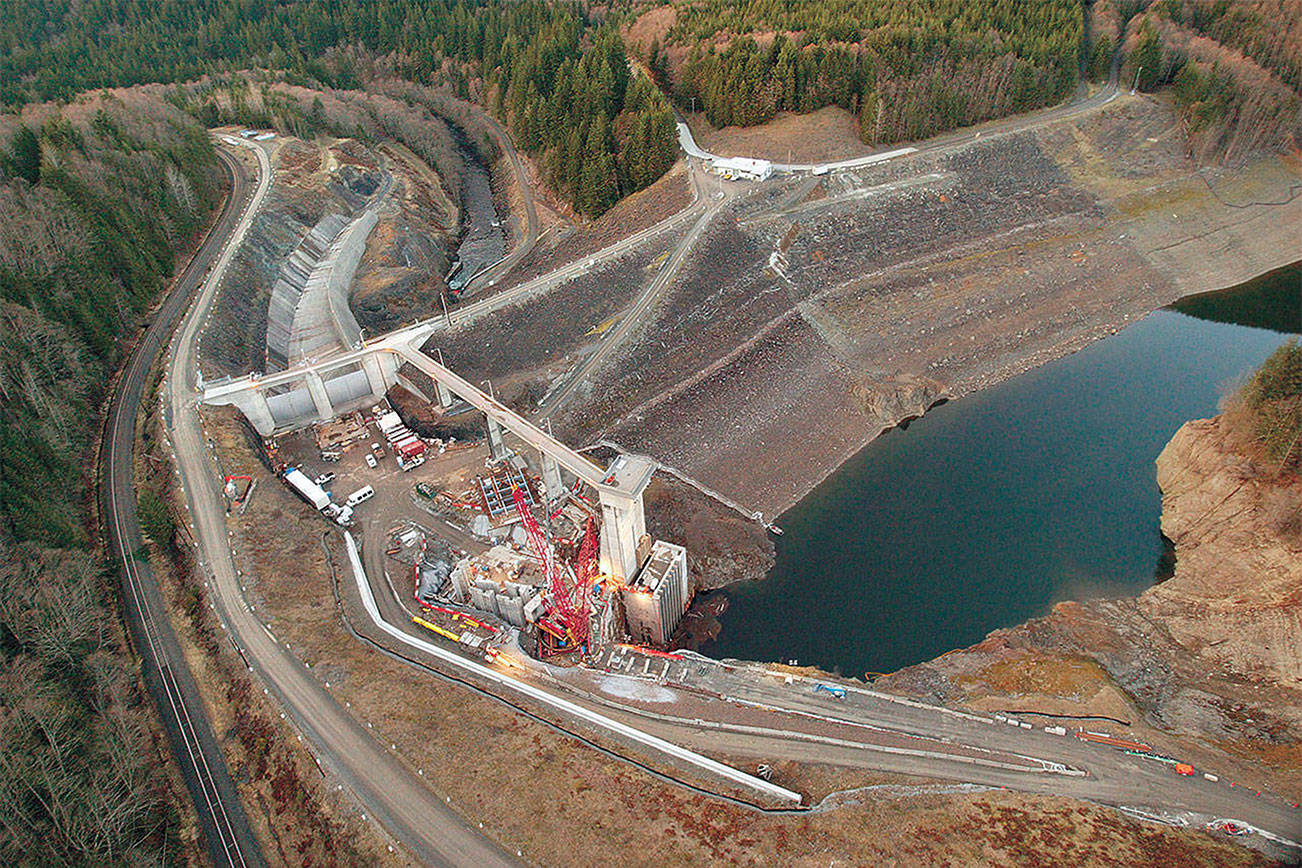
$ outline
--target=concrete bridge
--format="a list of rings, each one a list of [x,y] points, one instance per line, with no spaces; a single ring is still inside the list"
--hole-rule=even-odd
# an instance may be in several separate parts
[[[637,547],[645,532],[643,494],[656,465],[649,457],[622,455],[604,469],[502,404],[422,351],[421,347],[440,326],[433,320],[394,331],[382,338],[324,360],[304,363],[278,373],[215,381],[200,385],[203,404],[236,406],[263,437],[294,429],[372,404],[397,384],[445,408],[460,399],[486,415],[490,451],[495,459],[509,454],[503,432],[508,431],[538,454],[538,462],[549,499],[564,491],[563,473],[595,490],[602,510],[601,571],[622,581],[633,578],[639,565]],[[434,386],[414,381],[416,371]]]

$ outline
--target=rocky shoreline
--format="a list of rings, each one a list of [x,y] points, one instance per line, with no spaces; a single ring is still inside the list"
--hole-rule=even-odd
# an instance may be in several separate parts
[[[1175,574],[1135,598],[1060,603],[1047,616],[992,633],[980,643],[876,680],[877,687],[937,701],[1075,717],[1105,716],[1261,763],[1290,798],[1302,796],[1302,583],[1302,532],[1296,509],[1302,502],[1302,478],[1276,476],[1273,467],[1254,458],[1223,417],[1189,422],[1178,431],[1157,460],[1158,481],[1163,492],[1162,530],[1175,547]]]

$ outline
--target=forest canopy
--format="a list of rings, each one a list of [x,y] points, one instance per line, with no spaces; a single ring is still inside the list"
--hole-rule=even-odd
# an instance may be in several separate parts
[[[164,861],[179,848],[176,813],[116,610],[111,578],[85,530],[99,408],[110,371],[122,361],[122,338],[134,329],[173,271],[175,256],[205,224],[220,195],[220,170],[205,131],[193,118],[156,97],[130,93],[89,97],[68,106],[32,105],[18,115],[0,116],[0,788],[0,861],[16,865],[144,864]]]
[[[760,124],[781,111],[806,112],[833,104],[859,115],[862,139],[871,144],[920,138],[960,126],[1044,106],[1067,98],[1079,82],[1084,33],[1084,7],[1080,0],[1041,0],[1031,3],[996,0],[830,0],[820,3],[789,3],[776,0],[684,0],[673,4],[674,24],[648,49],[650,67],[668,69],[680,104],[699,103],[714,126]],[[661,51],[682,59],[675,65],[661,58]]]
[[[1232,160],[1260,150],[1279,151],[1302,139],[1302,2],[1295,0],[1161,0],[1142,4],[1127,26],[1125,76],[1144,91],[1170,85],[1177,109],[1186,124],[1192,150],[1204,159]],[[1103,5],[1116,0],[1098,0]]]
[[[672,113],[661,92],[632,80],[619,32],[585,17],[578,5],[531,0],[509,3],[457,0],[349,2],[345,0],[301,0],[292,4],[267,0],[86,0],[37,0],[0,7],[0,104],[69,97],[96,87],[196,80],[205,75],[256,68],[285,71],[346,91],[365,85],[358,56],[382,58],[390,75],[422,84],[445,85],[459,96],[480,101],[504,119],[524,149],[544,163],[549,183],[582,214],[599,215],[621,197],[656,181],[677,158]]]

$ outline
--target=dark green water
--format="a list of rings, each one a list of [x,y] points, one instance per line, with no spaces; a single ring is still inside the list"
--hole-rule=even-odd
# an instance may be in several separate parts
[[[719,639],[701,649],[712,656],[765,660],[791,659],[852,675],[897,669],[979,641],[990,631],[1043,614],[1057,601],[1139,593],[1154,582],[1164,553],[1154,459],[1186,420],[1214,415],[1219,401],[1291,333],[1302,331],[1302,262],[1233,289],[1183,300],[1178,310],[1160,310],[1113,337],[1001,385],[934,409],[905,429],[890,432],[867,446],[782,518],[775,566],[766,581],[731,589]]]

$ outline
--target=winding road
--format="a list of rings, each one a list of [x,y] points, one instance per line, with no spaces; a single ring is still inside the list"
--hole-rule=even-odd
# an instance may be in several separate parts
[[[247,181],[234,160],[222,152],[217,153],[233,184],[222,213],[185,270],[175,282],[134,351],[112,395],[101,468],[102,517],[115,559],[122,564],[122,604],[133,646],[142,659],[142,671],[197,812],[209,854],[216,865],[257,866],[265,864],[209,720],[193,676],[185,660],[148,560],[138,555],[142,547],[132,461],[136,422],[149,373],[160,351],[214,258],[225,248],[240,219],[252,213]]]
[[[528,696],[539,690],[565,695],[565,702],[596,710],[644,733],[712,752],[827,762],[1075,796],[1114,805],[1179,814],[1191,813],[1240,818],[1279,837],[1295,836],[1299,820],[1295,809],[1259,799],[1246,790],[1212,786],[1212,781],[1173,778],[1168,767],[1008,722],[905,702],[858,689],[843,702],[754,679],[729,682],[715,714],[682,720],[586,695],[574,685],[562,685],[544,675],[528,676]],[[195,407],[196,344],[225,266],[272,181],[266,154],[254,144],[227,139],[227,145],[253,148],[260,166],[257,190],[238,225],[226,215],[192,268],[217,260],[174,341],[165,390],[169,430],[212,599],[226,627],[264,684],[277,697],[322,764],[336,774],[376,819],[425,864],[506,865],[514,860],[476,831],[369,735],[261,623],[243,599],[230,550],[215,465]],[[552,397],[549,410],[563,403],[594,368],[604,362],[652,306],[706,226],[729,199],[701,196],[692,205],[661,223],[589,257],[458,311],[456,320],[462,321],[554,286],[674,225],[697,218],[662,270],[595,353]],[[1046,761],[1086,772],[1075,776],[1043,769],[1037,773],[928,754],[883,751],[867,745],[867,739],[804,733],[778,727],[745,727],[729,721],[729,709],[746,704],[771,709],[779,723],[818,717],[840,729],[870,728],[962,749],[1046,757]],[[361,576],[377,604],[367,610],[389,646],[428,660],[419,664],[479,679],[482,666],[446,653],[430,653],[427,638],[414,633],[401,604],[378,576]],[[1117,96],[1115,82],[1091,98],[974,133],[955,134],[918,147],[918,151],[951,146],[981,135],[1022,129],[1105,105]],[[112,477],[109,489],[128,499],[130,477]],[[527,203],[530,242],[536,239],[536,215]],[[511,148],[514,167],[523,180],[523,167]],[[217,801],[239,807],[231,794]],[[135,551],[125,537],[118,550]],[[196,288],[193,279],[177,306]]]
[[[225,145],[250,147],[259,161],[259,179],[251,197],[240,165],[219,147],[218,155],[233,178],[233,192],[219,221],[169,295],[136,350],[114,394],[104,453],[104,514],[114,551],[124,568],[124,608],[134,644],[143,657],[146,682],[154,696],[200,818],[211,858],[217,865],[260,866],[265,864],[171,625],[148,564],[134,557],[141,544],[131,463],[135,422],[151,364],[187,304],[198,294],[172,343],[165,384],[165,415],[200,552],[200,565],[209,580],[211,598],[222,622],[264,685],[274,692],[323,765],[333,771],[372,815],[425,865],[511,866],[516,862],[451,809],[365,731],[272,636],[242,599],[228,541],[216,467],[207,451],[196,408],[194,358],[199,333],[225,269],[269,189],[272,175],[264,149],[227,137]]]

